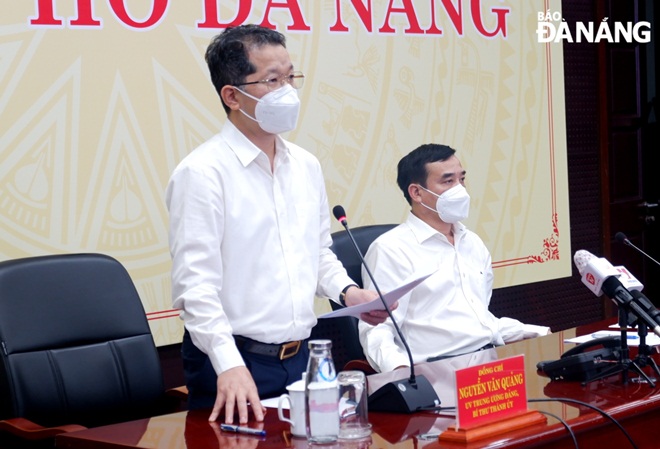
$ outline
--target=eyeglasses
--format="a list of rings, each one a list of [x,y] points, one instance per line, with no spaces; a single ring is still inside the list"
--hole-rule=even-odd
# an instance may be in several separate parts
[[[293,88],[298,89],[303,86],[305,77],[303,73],[299,71],[296,71],[289,74],[267,79],[257,81],[249,82],[238,84],[235,86],[240,86],[256,84],[262,84],[266,86],[269,90],[273,90],[278,88],[286,83],[290,84]]]

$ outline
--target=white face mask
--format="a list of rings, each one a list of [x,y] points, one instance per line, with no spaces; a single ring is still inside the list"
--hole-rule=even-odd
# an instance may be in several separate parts
[[[462,184],[458,184],[439,195],[419,185],[420,188],[436,196],[437,198],[435,211],[437,212],[441,220],[446,223],[456,223],[464,220],[469,216],[470,196],[465,188]],[[435,210],[424,204],[420,203],[429,210]]]
[[[273,134],[277,134],[293,130],[296,126],[300,107],[300,101],[294,88],[289,84],[285,84],[284,86],[274,91],[268,93],[259,99],[238,88],[237,89],[247,96],[257,101],[255,112],[256,118],[252,117],[241,109],[239,109],[245,116],[257,122],[262,129],[267,132]]]

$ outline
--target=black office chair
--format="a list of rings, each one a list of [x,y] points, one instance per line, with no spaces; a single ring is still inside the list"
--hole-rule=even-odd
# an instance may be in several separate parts
[[[346,369],[358,368],[368,371],[368,364],[359,362],[366,360],[359,340],[358,319],[354,317],[339,317],[321,320],[330,323],[320,323],[316,326],[335,327],[335,331],[326,330],[333,340],[333,348],[338,348],[332,354],[339,353],[339,363],[335,361],[338,367]],[[342,230],[332,234],[333,241],[331,248],[345,268],[348,274],[359,286],[364,287],[361,274],[362,263],[346,230]],[[398,225],[392,224],[380,224],[354,227],[351,232],[362,254],[365,255],[372,242],[379,236]],[[342,306],[330,300],[331,307],[336,310]]]
[[[361,271],[362,267],[362,263],[346,230],[334,232],[331,236],[333,241],[331,248],[345,268],[349,276],[361,287],[363,286]],[[369,247],[374,240],[382,234],[392,229],[398,225],[395,224],[380,224],[376,225],[368,225],[352,228],[351,232],[362,254],[365,255]]]
[[[0,262],[0,403],[0,437],[16,440],[34,440],[51,439],[57,434],[78,429],[151,416],[176,410],[181,405],[165,394],[160,362],[140,298],[127,271],[117,260],[101,254],[72,254],[33,257]]]

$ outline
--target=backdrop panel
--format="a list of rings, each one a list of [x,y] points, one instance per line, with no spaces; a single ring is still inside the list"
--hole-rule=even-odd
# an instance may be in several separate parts
[[[395,182],[397,160],[422,143],[436,142],[453,145],[466,170],[472,205],[468,225],[482,237],[492,252],[498,288],[571,275],[562,54],[562,44],[537,42],[538,14],[549,10],[560,13],[560,1],[466,0],[201,0],[184,2],[169,0],[0,0],[0,258],[6,259],[42,254],[91,251],[111,254],[127,266],[141,293],[158,345],[180,341],[181,327],[177,311],[171,309],[166,211],[162,195],[171,171],[187,153],[219,130],[226,117],[208,77],[203,56],[210,39],[229,24],[261,23],[285,33],[293,63],[306,74],[299,127],[287,136],[316,155],[323,164],[331,205],[343,204],[352,226],[403,221],[409,208]]]

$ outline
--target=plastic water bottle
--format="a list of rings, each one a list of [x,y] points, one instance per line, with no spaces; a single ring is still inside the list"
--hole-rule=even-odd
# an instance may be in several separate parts
[[[313,443],[329,443],[337,441],[339,432],[339,413],[338,409],[339,395],[337,376],[331,353],[332,340],[310,340],[308,344],[310,352],[306,371],[305,384],[305,399],[306,405],[305,412],[307,440]]]

